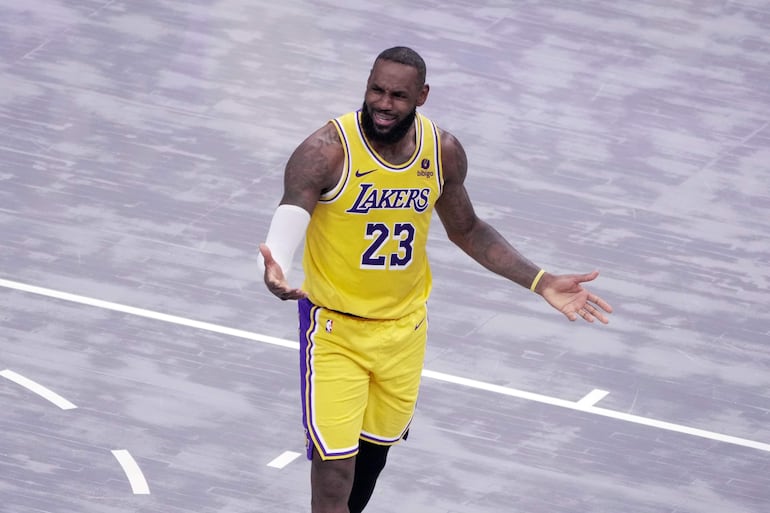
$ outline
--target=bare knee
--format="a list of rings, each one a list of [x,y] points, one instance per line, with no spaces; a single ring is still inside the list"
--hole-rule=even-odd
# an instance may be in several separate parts
[[[313,457],[311,471],[312,513],[348,513],[348,500],[353,484],[355,465],[355,457],[338,460],[321,460],[316,451]]]

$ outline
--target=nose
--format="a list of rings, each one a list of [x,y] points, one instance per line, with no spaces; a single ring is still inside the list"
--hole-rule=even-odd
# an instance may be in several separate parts
[[[390,110],[393,104],[392,99],[389,94],[382,94],[377,100],[376,107],[381,110]]]

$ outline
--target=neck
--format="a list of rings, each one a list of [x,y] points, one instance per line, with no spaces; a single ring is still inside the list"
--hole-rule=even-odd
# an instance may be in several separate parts
[[[394,142],[385,142],[366,138],[370,146],[383,158],[392,164],[399,165],[409,160],[413,155],[416,145],[416,130],[413,122],[411,127],[402,138]]]

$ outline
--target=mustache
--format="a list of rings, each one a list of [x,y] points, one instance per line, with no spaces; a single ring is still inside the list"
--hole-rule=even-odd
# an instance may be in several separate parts
[[[378,131],[375,125],[368,106],[364,100],[361,110],[361,126],[368,140],[372,142],[378,142],[386,144],[392,144],[398,142],[407,134],[415,119],[416,115],[416,107],[402,120],[385,132]]]

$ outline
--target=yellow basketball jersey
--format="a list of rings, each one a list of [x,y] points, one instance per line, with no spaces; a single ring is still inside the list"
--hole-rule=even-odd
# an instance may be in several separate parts
[[[432,282],[426,251],[427,236],[434,205],[442,190],[443,182],[438,128],[428,119],[418,113],[416,117],[416,148],[410,159],[402,165],[393,165],[384,160],[367,141],[360,124],[360,110],[332,120],[342,142],[345,154],[345,161],[340,182],[321,197],[312,215],[307,231],[303,262],[305,277],[303,288],[316,305],[366,318],[377,319],[398,319],[408,314],[427,302]]]

